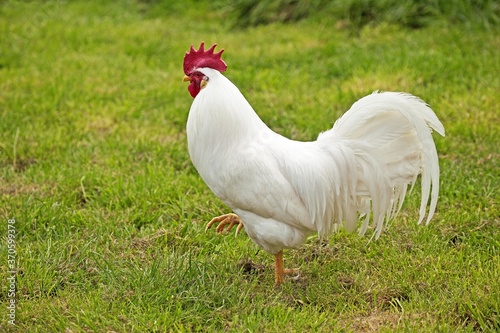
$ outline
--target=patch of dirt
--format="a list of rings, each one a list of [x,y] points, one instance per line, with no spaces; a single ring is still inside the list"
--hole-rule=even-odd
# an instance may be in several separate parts
[[[394,307],[399,307],[400,302],[405,301],[409,301],[410,297],[408,291],[404,290],[404,288],[395,288],[391,289],[387,289],[379,293],[377,297],[375,306],[383,310],[388,310]]]
[[[243,274],[249,275],[253,274],[260,275],[264,274],[265,268],[265,266],[261,264],[256,263],[249,259],[243,259],[239,261],[237,265],[240,270]]]
[[[167,230],[163,228],[159,228],[155,233],[142,237],[137,237],[131,240],[131,247],[135,249],[142,250],[142,251],[149,247],[156,239],[162,237],[166,234],[167,234]]]
[[[425,316],[420,314],[411,314],[395,313],[387,311],[374,310],[373,312],[353,318],[351,324],[346,328],[355,332],[366,333],[370,332],[388,331],[392,331],[397,329],[401,322],[401,321],[410,319],[413,322],[418,322],[424,319]]]
[[[14,196],[22,194],[29,194],[37,191],[39,188],[37,185],[33,184],[22,184],[18,185],[10,184],[0,184],[0,195]]]
[[[8,162],[1,162],[0,160],[0,167],[12,167],[16,173],[20,173],[24,171],[29,167],[32,165],[37,163],[37,159],[29,157],[25,158],[21,158],[17,157],[13,162],[10,158]]]
[[[380,312],[376,311],[365,316],[361,316],[357,318],[354,318],[351,328],[356,332],[378,332],[382,328],[391,329],[395,329],[400,321],[402,316],[401,314],[386,312]]]
[[[354,287],[355,286],[355,282],[354,278],[351,277],[346,275],[344,275],[337,278],[338,283],[345,289],[348,290]]]
[[[303,245],[305,251],[302,253],[304,262],[308,263],[309,262],[317,261],[321,263],[326,263],[331,261],[337,256],[338,249],[328,244],[322,242],[318,240],[316,243]]]

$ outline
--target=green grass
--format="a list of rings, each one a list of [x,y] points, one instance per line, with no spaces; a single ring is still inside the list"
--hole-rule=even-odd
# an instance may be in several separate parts
[[[233,20],[233,25],[237,27],[252,26],[274,22],[292,22],[311,17],[328,19],[330,21],[338,21],[339,24],[360,27],[369,24],[376,24],[382,22],[389,22],[412,28],[418,28],[429,25],[433,22],[440,20],[467,25],[471,24],[487,27],[500,23],[500,5],[494,0],[346,0],[215,0],[221,9],[225,9]]]
[[[204,331],[257,332],[406,331],[410,332],[493,331],[500,329],[500,225],[499,192],[500,125],[499,30],[496,25],[432,23],[421,29],[408,29],[389,23],[370,24],[359,28],[330,24],[323,18],[309,18],[294,24],[274,23],[244,30],[231,28],[227,14],[206,4],[122,1],[116,2],[78,1],[10,2],[0,3],[0,183],[1,255],[0,331],[13,330],[7,320],[7,219],[16,219],[17,265],[17,328],[19,332],[85,332]],[[442,188],[437,213],[429,226],[416,226],[419,195],[418,187],[407,200],[401,214],[378,241],[367,244],[368,238],[340,231],[322,244],[314,237],[297,250],[285,251],[285,265],[300,268],[300,277],[278,288],[273,285],[273,257],[255,247],[243,231],[237,239],[204,232],[205,224],[215,215],[229,211],[206,187],[189,161],[184,128],[192,99],[182,81],[182,58],[189,46],[203,40],[208,44],[218,41],[229,67],[227,73],[271,128],[297,140],[311,140],[328,127],[359,98],[376,90],[409,91],[430,103],[447,129],[447,138],[435,137],[440,157]]]

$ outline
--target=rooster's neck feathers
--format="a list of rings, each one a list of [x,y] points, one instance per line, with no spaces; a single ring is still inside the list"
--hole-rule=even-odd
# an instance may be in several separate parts
[[[202,68],[198,70],[208,77],[208,82],[205,88],[203,88],[194,101],[189,115],[188,124],[196,133],[205,129],[213,132],[204,134],[214,141],[230,142],[234,145],[238,142],[248,141],[257,134],[264,132],[272,132],[264,122],[259,117],[237,87],[229,80],[218,71],[210,68]]]

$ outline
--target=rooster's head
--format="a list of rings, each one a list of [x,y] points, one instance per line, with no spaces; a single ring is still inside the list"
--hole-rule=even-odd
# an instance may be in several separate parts
[[[214,50],[217,45],[216,43],[206,51],[204,49],[204,42],[202,42],[198,50],[194,49],[193,44],[188,52],[186,52],[183,66],[185,75],[182,81],[189,81],[190,83],[188,89],[193,98],[206,86],[208,79],[204,74],[196,69],[207,67],[223,72],[227,69],[227,64],[220,58],[224,50],[214,53]]]

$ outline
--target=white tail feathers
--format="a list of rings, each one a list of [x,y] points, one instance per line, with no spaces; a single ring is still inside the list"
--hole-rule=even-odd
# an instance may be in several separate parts
[[[431,134],[433,129],[444,137],[444,128],[433,111],[420,99],[409,94],[390,92],[378,93],[376,92],[359,100],[336,122],[331,130],[320,134],[317,140],[324,143],[341,141],[349,146],[354,153],[356,160],[357,186],[356,184],[357,209],[361,216],[365,216],[359,232],[363,235],[369,226],[371,214],[373,218],[375,230],[374,236],[378,238],[383,229],[384,224],[397,215],[405,198],[409,183],[413,186],[419,174],[421,175],[421,200],[418,223],[422,222],[427,212],[426,224],[430,221],[435,212],[439,191],[439,168],[437,151]],[[347,222],[346,229],[355,229],[355,223]],[[427,211],[430,196],[430,205]]]

